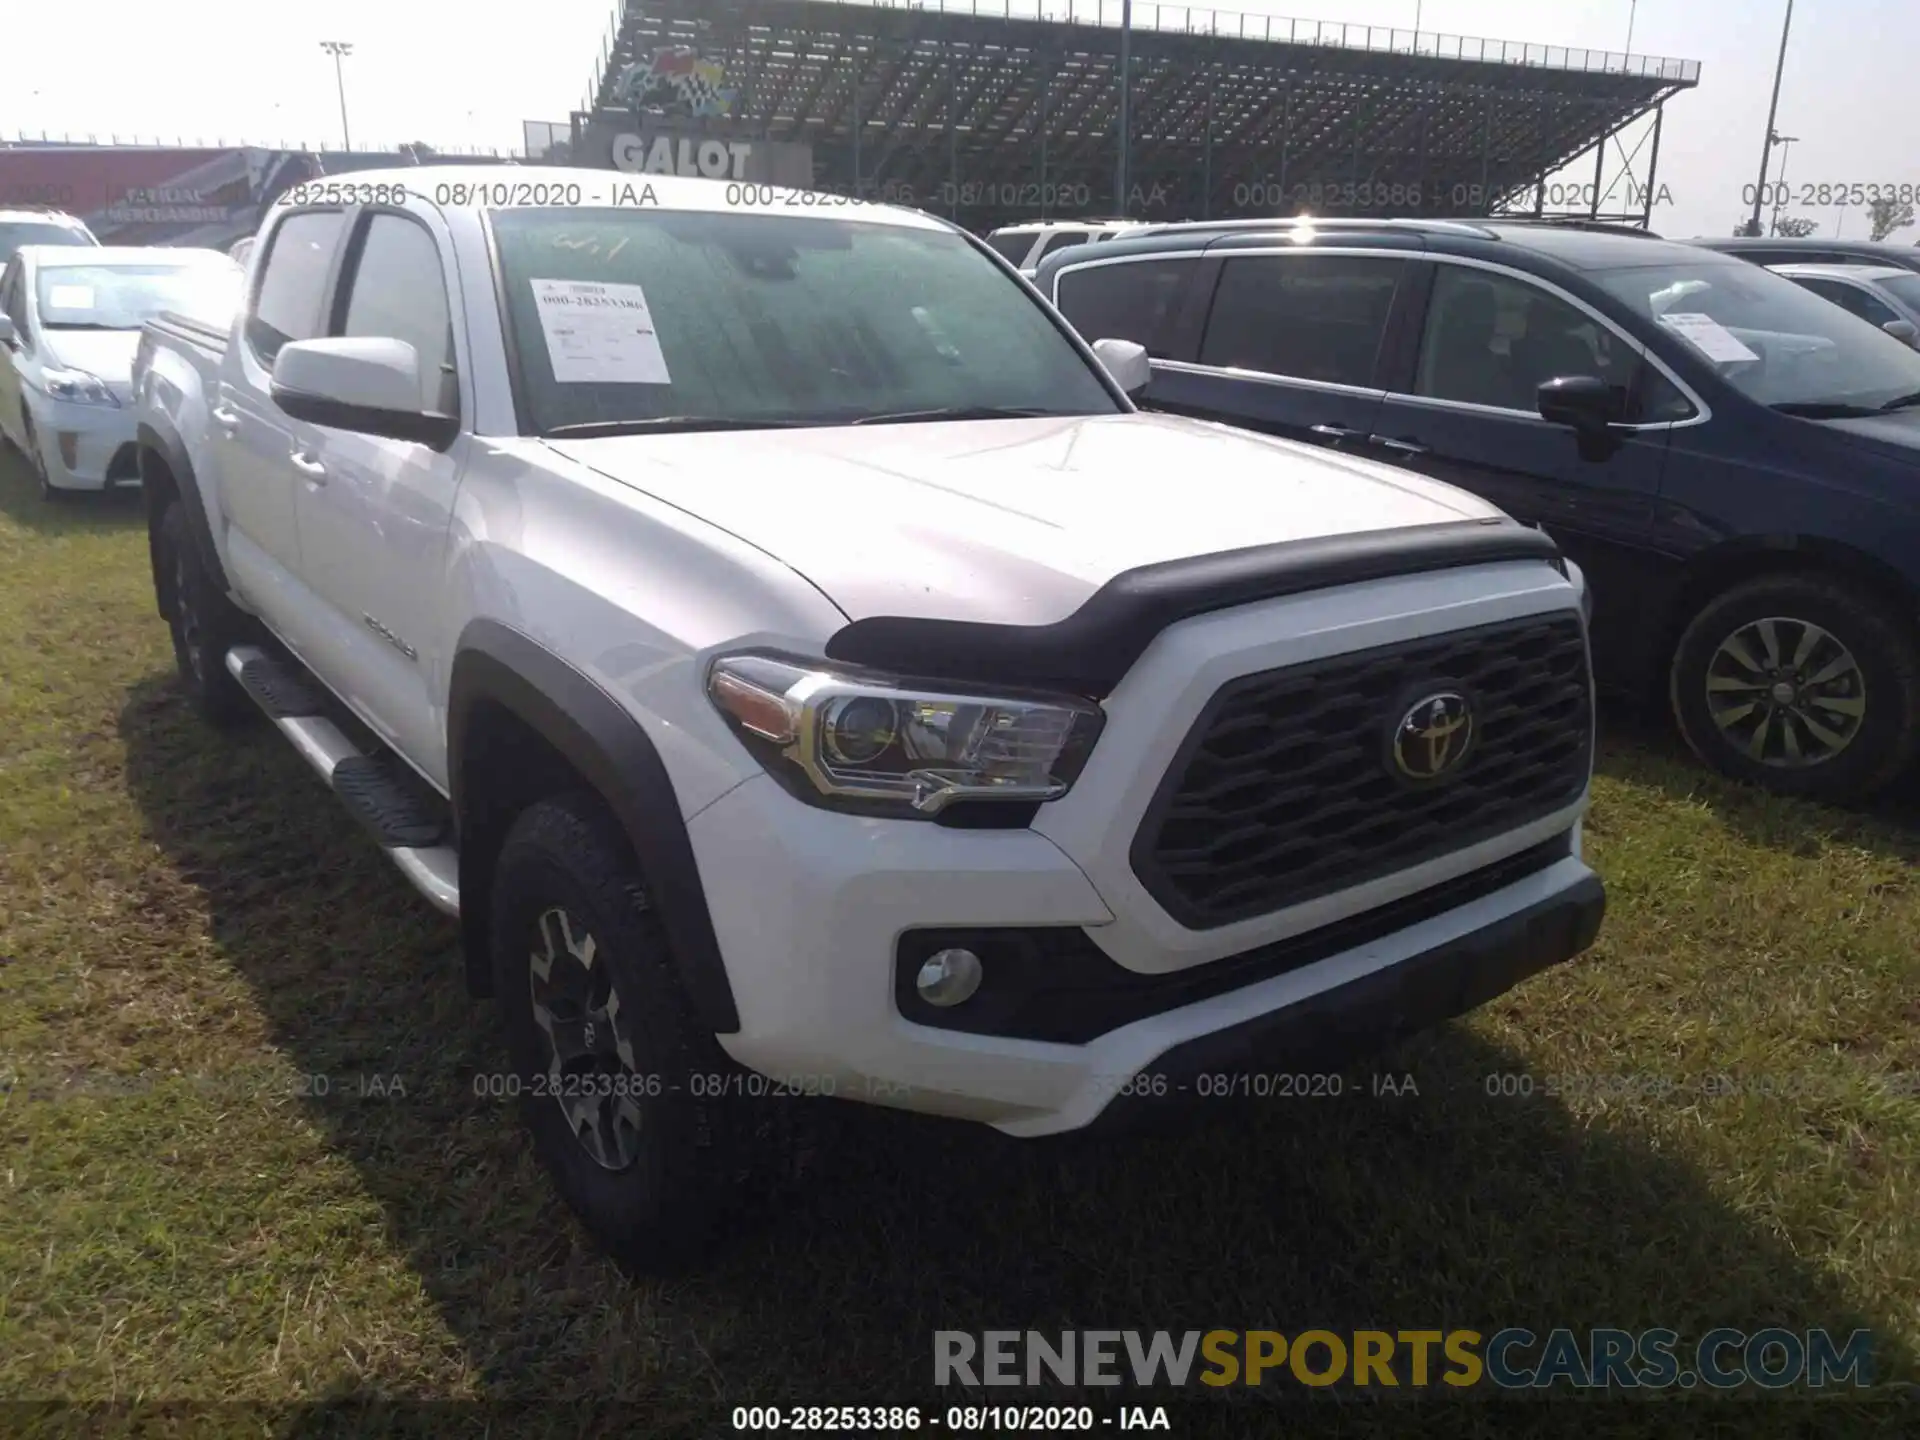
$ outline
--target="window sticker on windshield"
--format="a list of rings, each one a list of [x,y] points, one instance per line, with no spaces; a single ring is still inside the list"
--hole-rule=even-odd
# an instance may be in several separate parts
[[[94,303],[94,291],[89,286],[53,285],[49,291],[49,307],[55,309],[90,310]]]
[[[1686,339],[1710,359],[1718,363],[1732,363],[1758,360],[1759,356],[1728,330],[1705,313],[1667,313],[1659,317],[1660,322]]]
[[[643,290],[639,285],[534,278],[530,281],[554,376],[561,383],[671,384]]]

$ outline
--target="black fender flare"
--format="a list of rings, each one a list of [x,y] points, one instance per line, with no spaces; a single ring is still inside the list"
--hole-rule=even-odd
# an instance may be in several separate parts
[[[478,704],[495,703],[543,738],[605,801],[626,834],[648,882],[650,899],[664,926],[682,987],[702,1021],[716,1034],[738,1033],[740,1022],[689,837],[669,774],[642,723],[588,676],[523,633],[493,620],[477,619],[464,627],[452,661],[447,718],[449,791],[462,842],[460,855],[461,923],[471,986],[476,965],[488,966],[487,919],[492,857],[482,836],[468,844],[472,781],[466,770],[469,724]]]
[[[156,453],[168,467],[207,575],[222,593],[230,593],[232,589],[213,538],[210,520],[186,446],[175,433],[147,418],[138,423],[136,437],[139,454]],[[157,601],[164,616],[167,612],[160,588],[160,566],[151,549],[156,542],[163,497],[159,489],[149,480],[143,463],[142,478],[148,516],[150,557],[154,562]]]

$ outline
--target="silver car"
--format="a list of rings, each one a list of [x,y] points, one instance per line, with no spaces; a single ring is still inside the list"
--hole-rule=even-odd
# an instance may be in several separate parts
[[[1795,263],[1773,265],[1768,268],[1920,349],[1920,273],[1892,266]]]
[[[0,439],[23,453],[45,499],[75,490],[99,490],[138,483],[130,377],[143,323],[164,311],[178,311],[224,325],[239,304],[243,271],[217,250],[51,246],[23,245],[0,272]]]

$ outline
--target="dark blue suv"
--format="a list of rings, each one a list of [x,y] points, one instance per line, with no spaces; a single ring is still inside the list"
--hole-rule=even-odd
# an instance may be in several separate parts
[[[1153,376],[1139,403],[1391,462],[1474,492],[1553,535],[1592,586],[1594,665],[1607,688],[1665,696],[1691,748],[1721,770],[1786,792],[1839,800],[1871,794],[1909,767],[1920,748],[1920,352],[1787,280],[1732,256],[1617,229],[1508,222],[1282,220],[1168,227],[1048,256],[1035,282],[1085,338],[1133,340],[1148,350]]]

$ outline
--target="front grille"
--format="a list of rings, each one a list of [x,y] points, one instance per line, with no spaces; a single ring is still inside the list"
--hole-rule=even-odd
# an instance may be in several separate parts
[[[1179,750],[1132,843],[1132,867],[1145,888],[1172,917],[1190,929],[1209,929],[1291,906],[1414,866],[1553,814],[1579,799],[1592,764],[1592,703],[1585,641],[1579,618],[1569,612],[1457,631],[1235,679],[1214,695]],[[1390,758],[1394,730],[1415,701],[1444,690],[1465,695],[1474,710],[1474,742],[1456,774],[1417,785],[1397,774]]]

